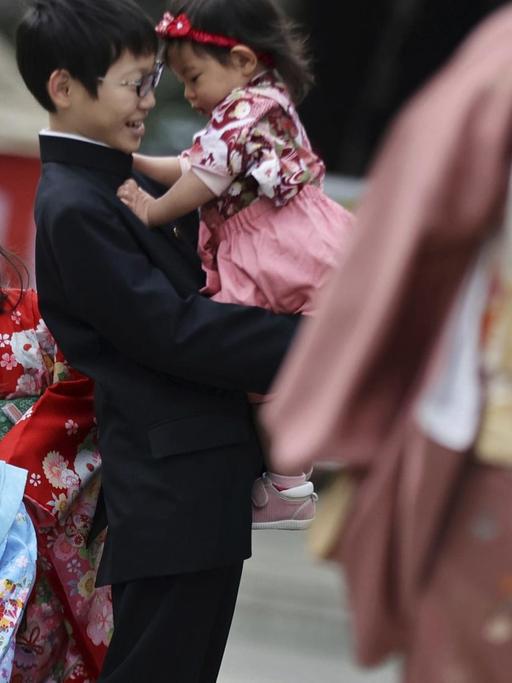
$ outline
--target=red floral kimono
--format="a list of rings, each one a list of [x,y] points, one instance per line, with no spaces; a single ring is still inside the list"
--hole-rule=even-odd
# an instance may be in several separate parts
[[[35,291],[28,290],[13,311],[20,292],[10,291],[5,313],[0,314],[0,434],[5,434],[0,442],[0,459],[28,470],[25,504],[36,529],[38,545],[38,570],[36,582],[26,608],[24,624],[18,633],[11,683],[72,683],[92,682],[98,677],[113,628],[110,589],[94,587],[96,572],[103,544],[103,536],[87,544],[100,486],[100,457],[96,447],[96,431],[93,411],[92,382],[67,366],[40,316]]]

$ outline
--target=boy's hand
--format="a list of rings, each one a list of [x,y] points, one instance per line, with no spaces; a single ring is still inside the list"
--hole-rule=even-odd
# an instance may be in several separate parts
[[[120,186],[117,191],[117,195],[121,201],[131,209],[135,214],[146,226],[150,226],[149,214],[150,208],[155,199],[139,187],[134,179],[129,179]]]

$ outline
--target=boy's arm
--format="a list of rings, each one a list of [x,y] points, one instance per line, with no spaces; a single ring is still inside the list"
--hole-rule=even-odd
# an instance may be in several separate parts
[[[82,337],[86,339],[86,328],[92,328],[110,344],[135,362],[190,381],[241,391],[266,392],[285,354],[297,327],[299,316],[276,315],[264,309],[217,303],[197,294],[181,298],[165,274],[154,266],[126,225],[132,220],[120,202],[117,212],[106,202],[97,201],[92,210],[90,200],[87,204],[77,201],[45,220],[38,215],[38,270],[40,279],[44,277],[44,269],[57,269],[60,283],[77,319],[84,328]],[[56,333],[61,323],[59,308],[51,305],[52,295],[40,288],[42,312],[50,328]],[[92,356],[90,346],[86,344],[82,353],[76,346],[67,349],[61,338],[61,344],[69,362],[82,369]]]
[[[156,157],[138,154],[133,154],[133,168],[137,171],[149,177],[155,181],[166,187],[170,187],[179,179],[182,174],[182,170],[179,158],[174,156],[164,157]]]

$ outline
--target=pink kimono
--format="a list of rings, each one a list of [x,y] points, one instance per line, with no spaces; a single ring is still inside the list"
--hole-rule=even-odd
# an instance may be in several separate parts
[[[435,437],[421,411],[434,383],[442,382],[450,367],[441,363],[448,329],[467,279],[502,219],[512,158],[512,9],[497,12],[470,37],[447,66],[407,107],[391,130],[371,174],[368,192],[361,206],[352,249],[319,300],[316,318],[307,321],[272,390],[276,397],[262,411],[273,440],[276,467],[283,463],[301,465],[312,458],[338,460],[359,477],[357,492],[344,528],[331,556],[344,566],[353,613],[358,660],[370,665],[393,653],[405,654],[405,683],[509,683],[512,667],[512,467],[483,463],[475,457],[473,445],[478,427],[477,402],[470,408],[476,416],[457,441],[455,424],[450,445]],[[455,348],[457,358],[464,345]]]
[[[352,224],[352,215],[322,192],[325,166],[313,151],[285,85],[274,71],[265,71],[252,79],[246,88],[236,88],[215,108],[206,128],[195,135],[194,144],[182,157],[182,166],[190,168],[217,196],[202,208],[199,236],[199,252],[206,275],[206,286],[202,291],[219,302],[261,306],[283,313],[312,312],[314,299],[343,248]]]

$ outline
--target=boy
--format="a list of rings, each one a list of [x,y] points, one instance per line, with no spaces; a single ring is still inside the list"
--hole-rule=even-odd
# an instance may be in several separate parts
[[[210,683],[216,680],[234,609],[243,560],[250,555],[251,485],[261,468],[261,452],[245,396],[247,391],[266,392],[295,329],[297,320],[258,309],[217,304],[197,295],[203,277],[195,251],[196,224],[184,223],[150,232],[116,197],[116,188],[131,175],[131,153],[138,151],[144,132],[144,120],[155,104],[154,91],[161,72],[155,61],[157,47],[153,25],[132,0],[34,0],[17,32],[17,58],[21,74],[30,91],[49,112],[50,129],[41,135],[42,176],[36,199],[36,274],[42,314],[70,363],[94,379],[108,535],[96,583],[113,585],[114,633],[100,681],[113,683],[174,681],[178,683]]]

